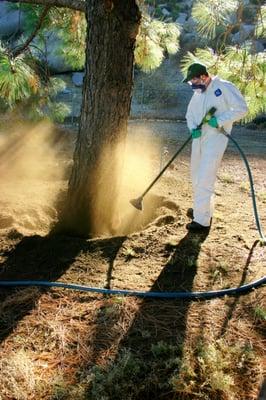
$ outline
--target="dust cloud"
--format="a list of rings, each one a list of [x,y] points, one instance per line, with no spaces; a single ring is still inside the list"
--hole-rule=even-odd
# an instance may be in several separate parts
[[[97,200],[94,205],[93,216],[94,225],[93,230],[96,235],[104,233],[114,235],[121,235],[130,233],[141,229],[150,222],[154,215],[155,209],[158,205],[158,198],[149,195],[145,196],[144,206],[144,210],[140,211],[136,209],[129,203],[132,198],[139,197],[159,172],[160,171],[161,145],[159,138],[154,135],[150,132],[142,127],[129,134],[125,144],[119,144],[110,152],[103,155],[100,170],[98,174],[101,178],[97,185]],[[108,170],[113,167],[112,175],[114,180],[110,181],[110,175]],[[106,174],[109,178],[109,180],[104,178]]]
[[[46,235],[58,220],[57,201],[67,189],[68,181],[66,177],[66,169],[71,169],[74,133],[71,144],[62,131],[58,134],[52,125],[47,122],[42,122],[33,126],[25,123],[14,126],[6,132],[2,126],[0,130],[0,231],[13,229],[25,235],[34,234]],[[158,198],[149,195],[145,196],[144,211],[138,211],[130,204],[130,200],[140,196],[160,170],[161,146],[160,139],[147,129],[141,127],[128,134],[126,142],[105,151],[101,149],[102,154],[96,182],[91,189],[95,194],[95,199],[91,212],[93,235],[122,235],[143,229],[152,219],[158,205]]]
[[[24,234],[34,233],[47,234],[51,225],[56,217],[55,203],[59,191],[62,187],[62,181],[65,171],[65,166],[64,162],[60,162],[60,157],[61,145],[58,136],[50,123],[46,122],[42,122],[34,125],[25,123],[14,126],[6,131],[1,126],[0,140],[0,229],[12,228]]]

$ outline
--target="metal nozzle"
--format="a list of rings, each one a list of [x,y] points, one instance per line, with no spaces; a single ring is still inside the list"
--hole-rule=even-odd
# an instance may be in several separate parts
[[[143,210],[142,203],[143,197],[141,197],[134,199],[130,200],[131,205],[132,205],[137,209],[141,211]]]

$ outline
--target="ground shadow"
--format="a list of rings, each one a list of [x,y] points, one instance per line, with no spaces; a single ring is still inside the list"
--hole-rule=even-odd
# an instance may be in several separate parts
[[[233,317],[235,311],[240,299],[240,297],[235,297],[230,305],[226,316],[219,332],[218,337],[222,337],[225,335],[230,321]],[[253,244],[248,255],[248,257],[244,267],[239,285],[239,287],[240,287],[246,283],[246,280],[248,273],[249,266],[255,249],[259,243],[259,240],[256,240]]]
[[[163,388],[163,381],[167,382],[169,378],[169,371],[168,367],[162,367],[162,371],[157,371],[161,381],[147,383],[152,369],[150,362],[153,347],[163,342],[163,346],[168,346],[167,351],[172,348],[179,349],[176,357],[182,358],[182,350],[186,332],[186,326],[187,314],[190,303],[188,300],[164,299],[146,299],[140,300],[140,304],[128,331],[121,338],[116,358],[105,371],[111,370],[111,376],[116,377],[114,372],[121,361],[121,356],[127,352],[142,359],[143,363],[136,375],[142,374],[143,385],[138,381],[135,385],[141,385],[137,395],[130,394],[135,399],[144,399],[165,398],[165,385]],[[177,245],[168,245],[170,256],[150,290],[167,292],[186,291],[193,291],[193,284],[197,269],[197,260],[202,245],[208,234],[197,234],[187,233]],[[97,356],[102,350],[102,346],[106,347],[111,346],[115,338],[112,334],[105,338],[103,346],[97,337],[102,335],[100,321],[101,313],[99,313],[99,320],[98,329],[95,333],[94,348],[94,357],[90,358],[92,364],[97,362]],[[123,384],[118,382],[111,382],[112,389],[107,388],[109,399],[124,398],[127,394],[123,392]],[[131,386],[134,393],[135,377],[133,370],[132,376],[121,376],[121,380],[128,380],[127,389]],[[109,326],[104,328],[111,333],[118,320],[111,319]],[[110,377],[105,376],[101,384],[103,386],[110,384]],[[118,384],[119,388],[117,394],[115,388]],[[176,368],[176,364],[169,367],[170,368]],[[94,385],[98,386],[97,378]],[[126,370],[126,365],[120,370]],[[91,392],[87,392],[90,399]],[[163,354],[162,359],[167,355]],[[94,392],[98,390],[94,387]]]
[[[40,280],[47,281],[57,281],[62,275],[66,274],[70,267],[81,252],[89,255],[89,259],[93,259],[93,255],[100,252],[106,262],[102,267],[102,272],[106,277],[107,285],[110,285],[110,279],[113,263],[116,256],[126,237],[119,237],[107,239],[89,240],[60,235],[52,235],[43,237],[37,236],[24,237],[19,241],[9,251],[2,250],[1,255],[4,260],[0,265],[0,281]],[[0,340],[4,340],[14,329],[19,321],[30,312],[35,306],[40,296],[49,289],[15,288],[6,288],[0,287]],[[93,266],[88,265],[86,273],[89,275],[95,273]],[[71,274],[70,277],[76,276]]]
[[[143,314],[149,314],[150,318],[146,321],[138,321],[138,314],[135,320],[125,338],[122,344],[128,346],[132,347],[140,345],[139,340],[135,344],[135,332],[140,330],[151,330],[153,336],[149,338],[149,347],[153,341],[155,343],[161,340],[172,343],[182,342],[185,336],[186,324],[186,314],[190,302],[186,300],[169,300],[145,299],[139,311],[139,315]],[[193,284],[195,276],[197,272],[197,259],[199,255],[202,244],[209,233],[199,234],[188,233],[176,246],[172,246],[172,253],[170,258],[152,286],[151,291],[172,292],[178,292],[180,291],[189,292],[193,291]],[[174,307],[177,307],[178,311],[174,318],[171,312],[171,318],[164,312],[164,308]],[[143,350],[145,350],[147,343],[143,343]],[[167,323],[167,330],[164,328]]]

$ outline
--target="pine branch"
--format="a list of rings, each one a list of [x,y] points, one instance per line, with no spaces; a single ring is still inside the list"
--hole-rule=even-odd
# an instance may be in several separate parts
[[[53,7],[60,7],[67,8],[83,12],[85,12],[86,8],[86,2],[83,0],[8,0],[8,2],[13,3],[27,3],[35,5],[43,5]]]
[[[27,39],[25,43],[16,50],[14,50],[13,55],[13,57],[16,57],[26,50],[36,35],[40,29],[44,20],[50,9],[50,6],[45,6],[43,11],[36,26],[34,30],[28,39]]]

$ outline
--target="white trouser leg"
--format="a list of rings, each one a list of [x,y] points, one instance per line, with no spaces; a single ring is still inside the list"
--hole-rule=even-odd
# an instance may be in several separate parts
[[[228,140],[223,134],[212,130],[213,131],[205,133],[200,139],[195,139],[192,144],[191,165],[192,187],[193,187],[194,201],[193,207],[194,215],[194,221],[195,221],[204,226],[209,226],[214,210],[214,190],[217,172],[220,165],[225,150],[227,146]]]

